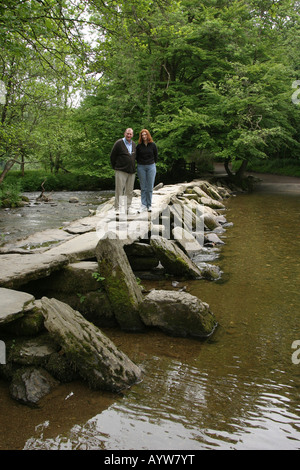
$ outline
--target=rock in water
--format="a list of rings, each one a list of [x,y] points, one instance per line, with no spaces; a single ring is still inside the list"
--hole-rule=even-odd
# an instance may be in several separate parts
[[[152,236],[150,242],[154,249],[157,255],[165,269],[171,274],[184,277],[190,279],[201,279],[201,273],[197,266],[193,262],[176,244],[173,240],[169,240],[160,236]]]
[[[102,389],[110,391],[117,392],[135,383],[141,379],[141,369],[135,364],[121,351],[116,347],[112,341],[101,332],[98,328],[88,321],[77,311],[73,310],[70,306],[52,298],[42,297],[42,308],[45,319],[45,326],[54,340],[61,345],[68,360],[72,363],[79,374],[89,385],[92,389]]]
[[[201,338],[207,337],[211,335],[217,326],[216,320],[208,305],[196,297],[188,293],[163,290],[153,290],[144,299],[142,314],[142,318],[145,324],[149,326],[156,326],[167,333],[172,335],[185,337],[190,336]]]
[[[98,261],[100,273],[104,279],[103,284],[115,316],[121,328],[130,331],[142,331],[144,326],[140,318],[139,311],[140,305],[143,301],[141,289],[138,285],[130,264],[124,250],[123,245],[118,239],[110,239],[99,240],[96,250],[96,256]]]
[[[58,383],[48,372],[41,368],[27,367],[19,369],[14,375],[10,387],[10,393],[13,398],[22,403],[31,406],[36,406],[41,398],[49,393],[52,389],[58,385]]]

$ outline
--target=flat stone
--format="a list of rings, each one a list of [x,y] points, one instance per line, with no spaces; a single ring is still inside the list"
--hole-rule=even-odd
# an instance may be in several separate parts
[[[0,286],[10,288],[15,288],[25,284],[32,280],[35,280],[39,278],[49,276],[54,271],[61,268],[68,263],[68,259],[59,252],[51,253],[49,251],[44,253],[35,253],[26,255],[18,254],[11,254],[1,255],[1,259]]]
[[[37,251],[41,252],[49,249],[50,245],[58,244],[65,241],[69,239],[73,236],[61,229],[46,229],[46,230],[29,235],[27,238],[19,240],[12,244],[8,243],[0,248],[0,253],[5,253],[18,252],[28,254]]]
[[[30,294],[9,289],[5,288],[0,288],[0,324],[7,323],[20,317],[24,315],[26,307],[29,303],[34,301],[34,297]]]
[[[99,240],[98,234],[94,231],[90,231],[90,232],[79,235],[66,242],[52,248],[48,250],[47,254],[57,256],[62,255],[66,256],[70,262],[72,262],[83,259],[91,258],[95,256],[95,249]]]

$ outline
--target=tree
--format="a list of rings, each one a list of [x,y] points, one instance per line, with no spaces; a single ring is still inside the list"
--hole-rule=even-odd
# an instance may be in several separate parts
[[[32,136],[41,134],[37,129],[41,122],[43,126],[43,116],[52,108],[63,109],[67,107],[67,100],[71,93],[80,85],[85,74],[85,70],[91,49],[89,44],[85,42],[82,27],[86,22],[83,16],[86,9],[84,2],[37,0],[28,1],[4,0],[0,6],[0,43],[1,47],[0,60],[0,82],[5,85],[7,92],[5,102],[1,104],[0,143],[0,159],[4,164],[4,170],[0,178],[0,184],[9,170],[16,162],[21,163],[24,168],[25,157],[31,157],[38,147]]]

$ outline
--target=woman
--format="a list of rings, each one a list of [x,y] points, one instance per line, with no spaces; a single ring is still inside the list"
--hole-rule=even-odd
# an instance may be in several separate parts
[[[143,129],[139,135],[139,140],[136,149],[137,171],[138,177],[140,182],[141,192],[141,206],[139,212],[147,211],[151,212],[152,208],[152,195],[153,189],[156,173],[156,164],[158,156],[158,153],[156,145],[153,141],[149,131],[147,129]]]

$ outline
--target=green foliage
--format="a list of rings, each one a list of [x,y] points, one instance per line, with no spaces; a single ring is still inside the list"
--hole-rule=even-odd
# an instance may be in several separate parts
[[[0,188],[0,207],[9,207],[13,208],[18,207],[21,205],[22,198],[21,197],[21,185],[17,183],[12,183],[10,184],[6,182]]]
[[[0,104],[0,163],[17,162],[24,165],[26,177],[28,163],[35,163],[47,171],[47,184],[52,189],[61,189],[62,176],[68,189],[81,184],[79,174],[111,181],[113,177],[109,157],[114,141],[122,136],[126,127],[133,127],[136,141],[141,128],[150,129],[159,150],[158,173],[167,173],[183,160],[201,167],[201,162],[214,158],[246,164],[260,160],[297,159],[299,154],[300,106],[292,102],[292,83],[299,78],[300,48],[299,2],[287,0],[278,1],[266,0],[145,0],[73,1],[69,0],[20,2],[16,0],[3,0],[0,6],[0,78],[7,87],[6,104]],[[72,103],[79,89],[83,98],[79,106]],[[72,176],[63,176],[62,171],[71,172]]]
[[[248,170],[251,171],[262,173],[278,174],[279,175],[300,177],[300,161],[295,159],[269,159],[267,160],[255,160],[248,165]]]
[[[92,275],[92,276],[97,282],[101,282],[101,281],[105,280],[105,277],[101,276],[101,274],[97,272],[94,272]]]
[[[11,186],[16,184],[24,191],[33,192],[42,190],[42,182],[46,192],[66,190],[71,191],[82,191],[86,190],[90,191],[97,190],[105,190],[113,188],[113,180],[110,178],[99,178],[96,176],[91,176],[80,173],[63,173],[55,174],[40,170],[32,170],[26,171],[23,177],[21,172],[12,171],[6,176],[5,183]]]

